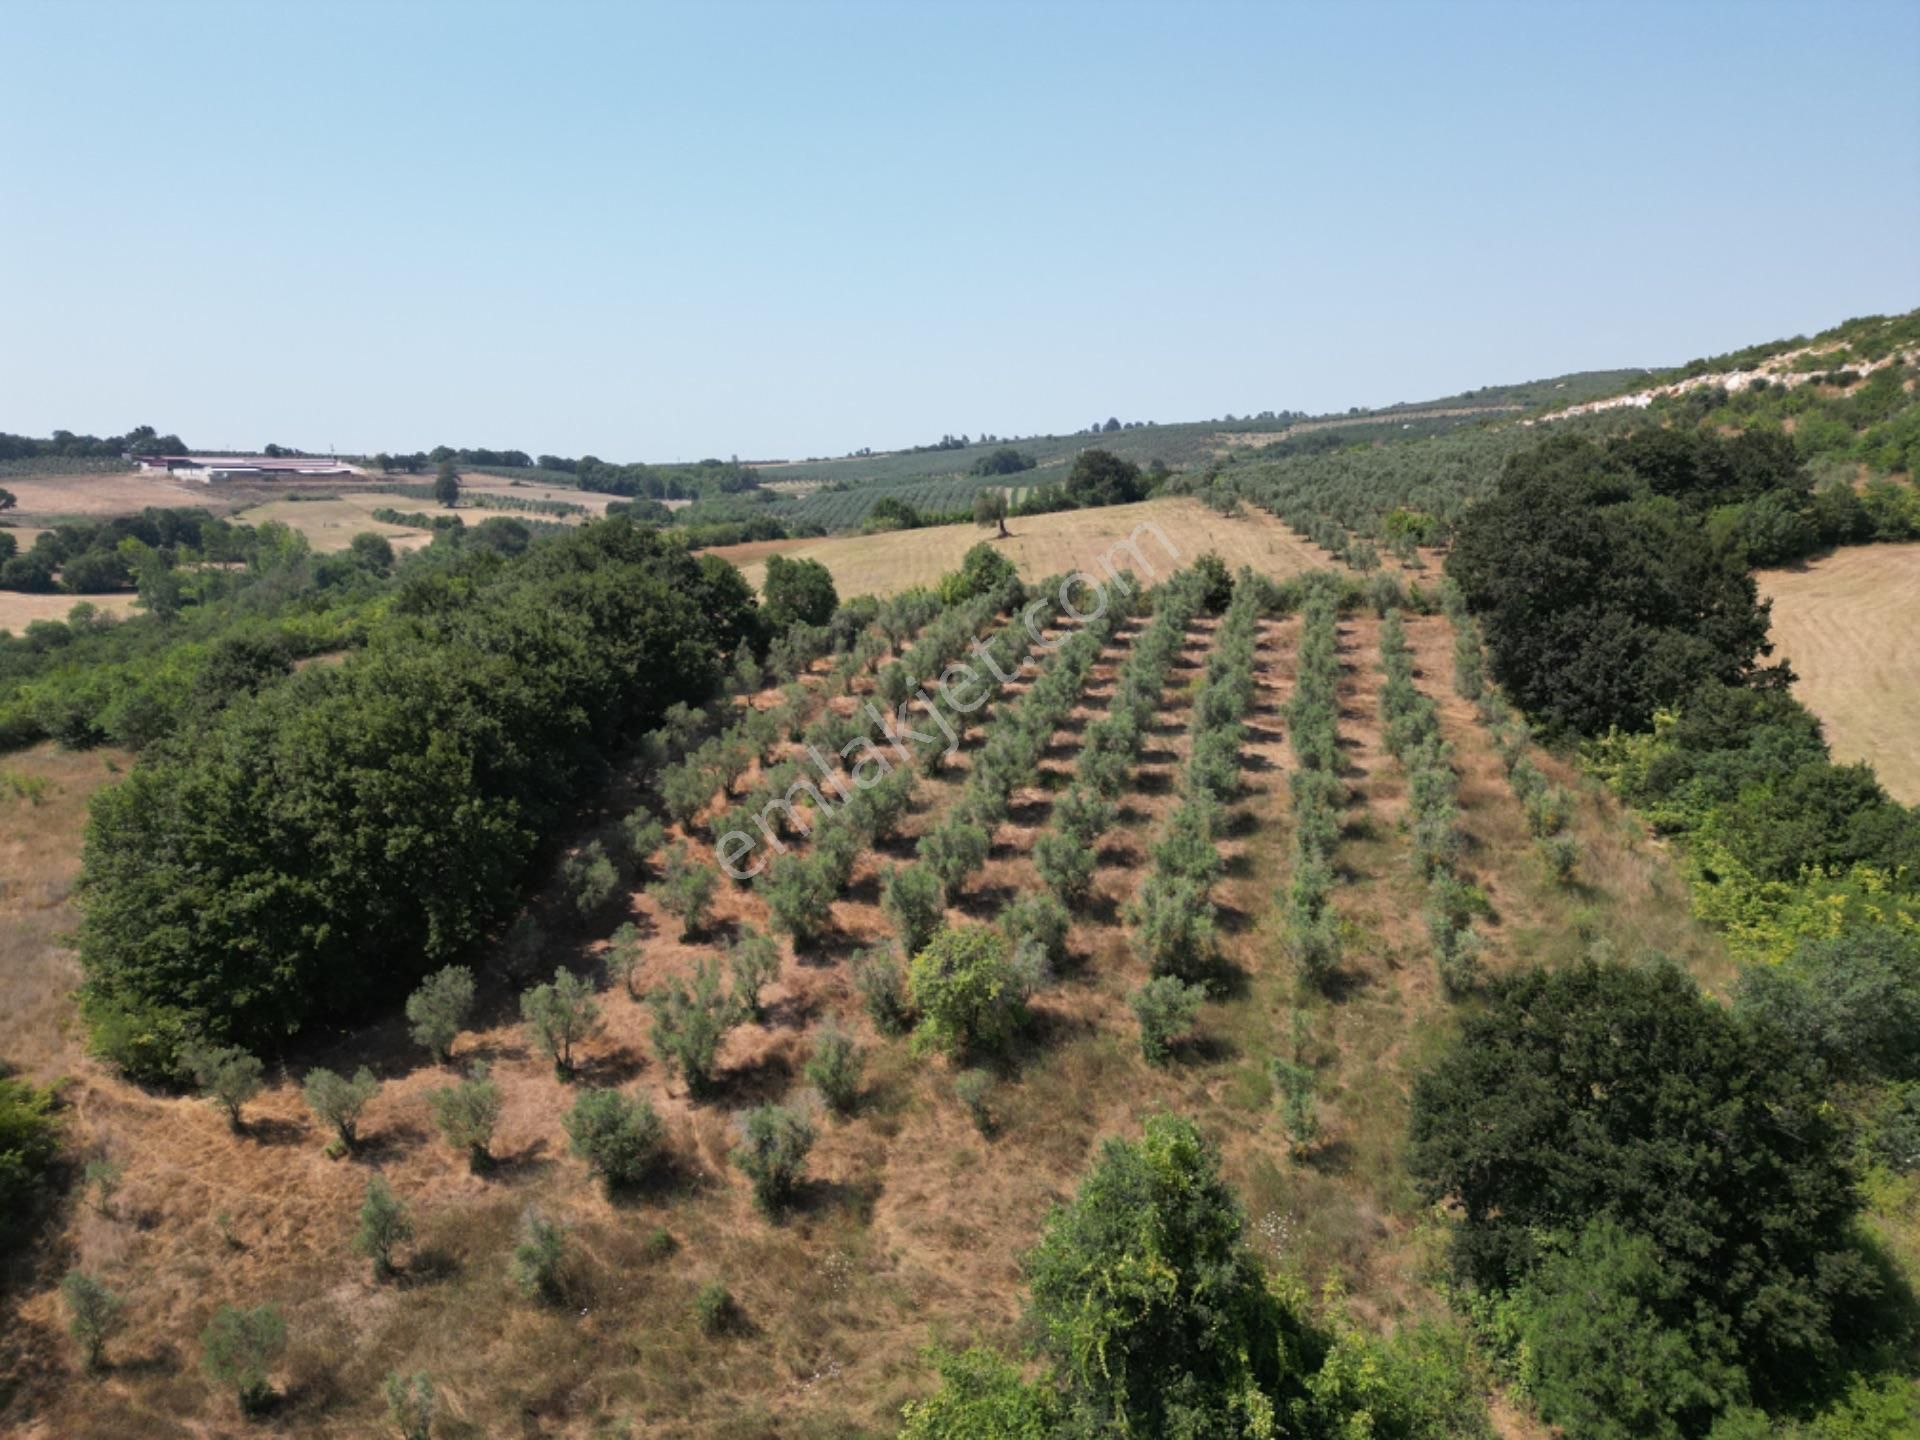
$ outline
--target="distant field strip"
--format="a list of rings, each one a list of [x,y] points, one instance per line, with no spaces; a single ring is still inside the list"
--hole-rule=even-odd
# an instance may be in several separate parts
[[[1101,571],[1103,556],[1124,567],[1130,560],[1122,545],[1133,535],[1147,561],[1161,578],[1210,550],[1219,554],[1232,570],[1246,564],[1263,573],[1280,576],[1331,566],[1330,557],[1262,511],[1225,518],[1189,497],[1175,497],[1122,506],[1059,513],[1009,520],[1010,538],[993,542],[1028,581],[1072,570]],[[787,555],[818,560],[829,569],[841,594],[891,595],[915,585],[929,585],[956,566],[967,550],[993,532],[968,524],[871,535],[833,537],[779,547]],[[764,577],[766,545],[726,547],[711,552],[736,561],[756,588]]]
[[[1920,804],[1920,717],[1915,711],[1920,694],[1920,544],[1852,546],[1793,570],[1761,572],[1757,577],[1763,595],[1773,600],[1772,632],[1778,656],[1789,660],[1797,676],[1797,695],[1823,721],[1836,761],[1871,761],[1888,791],[1905,804]]]

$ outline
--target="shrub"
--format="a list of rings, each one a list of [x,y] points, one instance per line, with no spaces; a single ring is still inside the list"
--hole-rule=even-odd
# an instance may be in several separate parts
[[[1188,878],[1167,879],[1157,872],[1150,877],[1127,913],[1134,927],[1130,938],[1135,950],[1157,976],[1177,976],[1191,981],[1210,973],[1217,960],[1214,907],[1201,884]]]
[[[527,1299],[557,1304],[564,1298],[569,1246],[565,1232],[558,1224],[548,1221],[530,1205],[523,1213],[518,1238],[510,1256],[509,1273],[515,1288]]]
[[[468,1153],[470,1168],[478,1173],[490,1163],[490,1142],[502,1108],[501,1096],[484,1062],[475,1062],[468,1079],[455,1085],[430,1092],[428,1098],[435,1124],[449,1144]]]
[[[789,854],[775,859],[760,890],[775,926],[793,937],[796,944],[804,946],[826,931],[831,926],[831,907],[838,889],[831,869],[817,851],[809,854]]]
[[[1280,1101],[1283,1124],[1290,1138],[1295,1156],[1305,1153],[1317,1139],[1319,1130],[1316,1100],[1316,1075],[1311,1067],[1298,1061],[1277,1057],[1271,1063],[1271,1072]]]
[[[1045,1440],[1066,1432],[1066,1412],[1057,1395],[1045,1381],[1026,1383],[1018,1367],[986,1347],[975,1347],[956,1354],[940,1354],[936,1361],[942,1384],[931,1397],[905,1405],[898,1440],[974,1440],[978,1437],[992,1437],[996,1440]]]
[[[984,826],[956,817],[921,838],[916,848],[919,859],[940,883],[946,902],[950,904],[961,894],[967,881],[984,863],[990,850],[990,838]]]
[[[1544,870],[1552,883],[1565,888],[1572,884],[1579,861],[1579,844],[1571,835],[1559,834],[1545,837],[1538,841],[1536,848],[1540,856]]]
[[[977,1131],[984,1136],[991,1134],[993,1122],[989,1101],[993,1086],[993,1078],[987,1070],[969,1067],[954,1077],[953,1090],[956,1098],[967,1112]]]
[[[676,842],[667,852],[660,878],[647,891],[662,908],[682,921],[682,940],[693,938],[703,927],[717,887],[717,876],[712,868],[692,859],[683,842]]]
[[[390,1371],[383,1380],[382,1391],[386,1405],[388,1420],[400,1433],[403,1440],[430,1440],[433,1418],[437,1408],[437,1394],[428,1373],[420,1372],[409,1377]]]
[[[573,1154],[586,1160],[591,1170],[601,1176],[609,1191],[640,1182],[663,1144],[665,1127],[646,1098],[631,1098],[611,1089],[588,1090],[579,1096],[564,1122]]]
[[[759,933],[751,925],[743,925],[738,936],[726,952],[732,987],[733,1006],[740,1017],[758,1021],[763,1018],[761,992],[778,978],[781,966],[778,947],[771,938]]]
[[[242,1413],[257,1414],[273,1396],[269,1378],[272,1366],[286,1348],[286,1326],[280,1308],[270,1304],[244,1309],[223,1303],[201,1334],[203,1367],[214,1382],[232,1387]]]
[[[694,1314],[702,1332],[710,1337],[724,1335],[739,1325],[739,1311],[732,1293],[724,1283],[716,1280],[703,1285],[695,1295]]]
[[[303,1088],[303,1098],[318,1120],[334,1129],[341,1145],[350,1148],[356,1143],[356,1130],[359,1117],[378,1092],[379,1082],[369,1068],[362,1065],[350,1080],[324,1067],[317,1067],[308,1073]]]
[[[676,979],[648,995],[648,1003],[653,1012],[653,1037],[656,1050],[679,1070],[691,1095],[705,1095],[711,1088],[714,1065],[720,1045],[739,1017],[732,999],[722,992],[718,961],[710,958],[697,962],[690,987]]]
[[[746,1112],[739,1122],[741,1142],[730,1154],[734,1164],[748,1176],[752,1186],[755,1203],[764,1212],[772,1214],[788,1201],[798,1186],[814,1137],[813,1126],[804,1113],[796,1108],[764,1104]]]
[[[201,1091],[226,1112],[231,1127],[238,1132],[243,1126],[243,1106],[263,1088],[263,1065],[259,1058],[238,1047],[226,1046],[200,1046],[188,1050],[183,1057],[185,1068]]]
[[[1018,979],[1008,957],[1005,937],[985,927],[971,926],[942,931],[915,956],[909,968],[909,990],[920,1017],[915,1044],[955,1054],[970,1048],[995,1048],[1006,1040],[1023,1017]]]
[[[1094,845],[1071,834],[1050,831],[1040,835],[1035,842],[1033,860],[1037,872],[1055,897],[1071,910],[1078,911],[1084,907],[1090,895],[1097,862]]]
[[[0,1073],[0,1249],[19,1238],[29,1217],[35,1213],[59,1147],[59,1125],[54,1113],[55,1097],[52,1091]]]
[[[567,857],[562,866],[562,884],[581,916],[590,916],[609,901],[619,886],[619,873],[598,840],[590,842],[574,854]]]
[[[915,955],[931,941],[944,923],[945,907],[939,880],[928,868],[916,864],[889,869],[881,898],[883,907],[894,926],[902,948],[909,955]]]
[[[664,842],[665,834],[663,825],[643,806],[623,817],[619,827],[620,843],[624,861],[631,871],[637,872]]]
[[[81,1352],[83,1368],[90,1371],[98,1368],[106,1342],[124,1324],[123,1299],[90,1274],[76,1269],[67,1272],[61,1283],[61,1293],[68,1315],[68,1331]]]
[[[609,979],[621,985],[631,999],[635,994],[633,982],[641,957],[641,945],[638,928],[631,922],[623,922],[611,935],[606,956],[606,962]]]
[[[1017,957],[1025,947],[1033,947],[1048,968],[1057,970],[1067,959],[1067,938],[1072,920],[1064,904],[1052,894],[1029,892],[1004,908],[999,923]]]
[[[393,1252],[396,1247],[413,1239],[413,1230],[406,1206],[393,1195],[383,1178],[374,1175],[367,1183],[353,1241],[353,1250],[371,1261],[373,1275],[376,1280],[386,1279],[394,1272]]]
[[[835,1023],[821,1027],[815,1038],[813,1053],[804,1068],[805,1078],[814,1085],[830,1108],[841,1114],[850,1113],[857,1102],[864,1057],[854,1039]]]
[[[900,966],[890,949],[880,948],[855,954],[851,967],[854,982],[869,1016],[882,1034],[895,1036],[903,1034],[911,1027],[915,1018],[906,991]]]
[[[1536,838],[1543,838],[1563,830],[1572,819],[1572,797],[1560,786],[1542,786],[1525,797],[1524,808],[1530,829]]]
[[[406,1001],[405,1013],[413,1040],[428,1050],[435,1063],[444,1063],[460,1030],[465,1024],[475,998],[475,982],[472,970],[452,964],[428,976]]]
[[[599,1008],[589,982],[564,969],[556,969],[552,983],[538,985],[523,993],[520,1006],[522,1018],[538,1047],[552,1058],[558,1076],[569,1079],[574,1070],[573,1047],[598,1032],[601,1024]]]
[[[87,1189],[92,1192],[94,1209],[102,1216],[111,1216],[114,1197],[118,1190],[124,1173],[121,1165],[107,1158],[99,1158],[88,1162],[84,1170],[83,1181]]]
[[[1205,987],[1168,975],[1153,977],[1133,993],[1129,1002],[1140,1028],[1140,1040],[1143,1057],[1151,1064],[1163,1064],[1170,1058],[1172,1045],[1192,1031],[1206,997]]]

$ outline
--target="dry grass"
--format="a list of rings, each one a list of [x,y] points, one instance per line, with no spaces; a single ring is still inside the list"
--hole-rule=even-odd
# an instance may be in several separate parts
[[[346,549],[356,534],[371,532],[385,537],[399,549],[425,544],[432,538],[429,531],[374,520],[372,511],[388,507],[404,512],[438,510],[432,502],[413,500],[386,491],[356,491],[318,499],[277,499],[253,506],[233,516],[237,523],[255,525],[268,521],[279,522],[305,536],[314,552],[329,553]]]
[[[1920,684],[1920,544],[1849,547],[1789,569],[1758,573],[1762,596],[1773,600],[1772,631],[1777,657],[1790,661],[1798,678],[1796,694],[1821,719],[1836,761],[1870,761],[1889,792],[1905,804],[1920,804],[1920,715],[1913,706]]]
[[[161,476],[127,472],[102,474],[38,475],[6,478],[0,486],[15,494],[18,508],[9,518],[83,516],[94,518],[137,513],[144,508],[208,507],[219,491],[208,484],[181,482]]]
[[[127,1167],[115,1219],[70,1204],[39,1273],[0,1330],[0,1432],[38,1437],[258,1435],[199,1379],[196,1334],[221,1300],[280,1302],[292,1335],[273,1434],[356,1437],[378,1429],[378,1379],[389,1369],[432,1371],[444,1401],[439,1437],[521,1434],[587,1437],[624,1418],[637,1434],[696,1437],[890,1434],[900,1403],[927,1388],[923,1344],[1018,1341],[1018,1255],[1036,1241],[1049,1205],[1071,1193],[1103,1136],[1134,1133],[1148,1112],[1178,1109],[1216,1137],[1266,1256],[1313,1279],[1340,1278],[1362,1320],[1385,1329],[1445,1307],[1432,1285],[1434,1236],[1399,1164],[1410,1073],[1451,1024],[1418,931],[1419,895],[1397,827],[1405,783],[1378,740],[1376,621],[1344,620],[1343,732],[1355,794],[1338,903],[1353,932],[1350,983],[1335,1000],[1301,995],[1279,940],[1275,903],[1286,885],[1288,751],[1281,708],[1291,691],[1298,620],[1264,622],[1239,819],[1221,843],[1225,989],[1173,1065],[1145,1064],[1125,997],[1146,976],[1121,918],[1186,755],[1190,697],[1216,623],[1200,621],[1169,687],[1120,823],[1101,846],[1094,903],[1069,937],[1074,964],[1038,1001],[1033,1032],[994,1067],[993,1133],[978,1135],[952,1094],[953,1068],[876,1034],[856,1001],[847,962],[852,949],[885,935],[879,877],[959,796],[979,734],[945,777],[921,784],[905,841],[862,859],[826,942],[802,954],[786,946],[764,1023],[738,1028],[722,1050],[719,1097],[696,1103],[654,1053],[646,1009],[614,988],[602,993],[605,1031],[586,1047],[584,1081],[645,1093],[666,1119],[676,1168],[669,1184],[612,1202],[568,1153],[559,1120],[573,1097],[513,1023],[515,990],[558,964],[593,972],[614,924],[631,918],[644,933],[643,988],[683,972],[767,911],[753,887],[724,886],[712,925],[687,942],[640,887],[587,924],[568,917],[554,894],[537,897],[550,937],[537,966],[518,976],[488,957],[480,1014],[455,1059],[489,1058],[506,1097],[494,1173],[475,1177],[431,1130],[426,1093],[447,1080],[407,1043],[398,1019],[316,1041],[273,1077],[242,1137],[199,1100],[138,1091],[81,1056],[65,998],[75,972],[52,938],[68,927],[81,802],[109,774],[108,757],[39,750],[9,760],[60,785],[40,807],[0,800],[0,858],[23,885],[0,954],[11,1003],[0,1047],[38,1076],[71,1072],[75,1145]],[[1561,957],[1568,912],[1583,905],[1691,956],[1683,887],[1603,796],[1586,796],[1579,825],[1594,854],[1591,896],[1547,890],[1533,871],[1523,823],[1472,714],[1444,686],[1451,635],[1434,619],[1408,628],[1460,759],[1477,875],[1496,899],[1500,961]],[[802,1204],[780,1224],[758,1216],[727,1158],[734,1112],[765,1099],[802,1099],[813,1032],[831,1016],[853,1030],[870,1053],[865,1098],[850,1119],[823,1119]],[[1029,852],[1140,626],[1116,635],[952,919],[982,922],[1036,881]],[[86,1265],[128,1296],[131,1324],[97,1381],[75,1375],[52,1283],[67,1264]],[[542,1310],[512,1296],[504,1274],[512,1229],[528,1203],[567,1223],[582,1258],[566,1308]],[[384,1078],[356,1157],[330,1162],[295,1084],[307,1066],[364,1064]],[[1309,1155],[1293,1158],[1278,1128],[1268,1070],[1297,1004],[1308,1009],[1325,1136]],[[359,1192],[375,1170],[412,1206],[421,1230],[399,1282],[377,1287],[345,1246]],[[689,1312],[700,1285],[728,1284],[747,1318],[743,1334],[704,1337]],[[621,776],[587,830],[634,803],[632,776]]]
[[[1101,576],[1113,567],[1132,568],[1145,579],[1170,573],[1210,550],[1219,553],[1234,570],[1245,563],[1272,575],[1287,575],[1330,566],[1330,558],[1265,512],[1250,511],[1234,518],[1222,517],[1190,497],[1171,497],[1129,505],[1067,512],[1009,520],[1010,539],[992,541],[1027,580],[1082,569]],[[930,585],[957,566],[968,549],[991,536],[992,531],[964,524],[879,534],[835,537],[781,546],[782,553],[819,561],[829,569],[841,594],[889,595],[916,585]],[[759,587],[764,577],[765,546],[724,547],[712,552],[731,559],[734,549],[751,550],[738,561],[751,584]],[[1123,546],[1133,536],[1144,559],[1131,557]]]
[[[100,610],[120,617],[135,612],[137,598],[133,592],[117,592],[102,594],[33,594],[11,591],[0,591],[0,629],[22,633],[28,624],[40,620],[65,620],[75,604],[88,602]]]

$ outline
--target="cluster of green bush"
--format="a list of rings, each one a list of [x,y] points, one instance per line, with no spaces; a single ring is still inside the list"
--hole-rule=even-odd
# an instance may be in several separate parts
[[[0,1255],[24,1239],[50,1191],[53,1167],[59,1150],[60,1131],[53,1092],[13,1076],[4,1066],[0,1066]]]
[[[1395,1437],[1405,1440],[1479,1440],[1492,1434],[1461,1336],[1430,1323],[1405,1327],[1390,1341],[1375,1340],[1346,1318],[1336,1300],[1317,1315],[1297,1282],[1268,1274],[1244,1238],[1240,1204],[1220,1178],[1217,1152],[1189,1121],[1164,1115],[1149,1118],[1139,1140],[1108,1139],[1074,1198],[1049,1214],[1040,1241],[1021,1262],[1028,1289],[1028,1324],[1045,1366],[1029,1380],[1014,1361],[984,1346],[936,1356],[941,1384],[930,1396],[905,1406],[902,1440],[976,1440],[984,1435],[1032,1440],[1061,1435]]]
[[[1153,975],[1133,1002],[1144,1053],[1151,1062],[1165,1059],[1170,1044],[1190,1027],[1217,963],[1214,887],[1224,867],[1217,843],[1240,788],[1240,752],[1245,740],[1244,719],[1254,699],[1254,655],[1264,593],[1247,572],[1235,587],[1217,556],[1203,556],[1179,581],[1202,608],[1224,614],[1199,683],[1194,688],[1189,732],[1190,752],[1181,776],[1181,796],[1150,850],[1152,868],[1127,908],[1132,944]]]
[[[346,1015],[405,988],[512,913],[533,857],[616,747],[658,721],[672,703],[705,701],[756,616],[744,586],[622,521],[585,526],[514,559],[432,575],[435,582],[405,589],[394,611],[369,626],[366,644],[337,665],[310,667],[229,704],[205,727],[151,745],[127,780],[96,798],[85,853],[80,954],[86,977],[83,1005],[99,1049],[138,1075],[170,1076],[184,1044],[196,1037],[268,1049],[321,1018]]]
[[[1487,909],[1485,898],[1460,870],[1463,842],[1451,748],[1440,734],[1437,706],[1414,683],[1414,665],[1398,610],[1390,610],[1380,624],[1380,651],[1383,682],[1380,699],[1385,746],[1404,768],[1408,782],[1410,839],[1413,862],[1428,890],[1424,916],[1442,989],[1452,998],[1468,993],[1477,982],[1482,941],[1471,921]]]
[[[1337,974],[1342,950],[1341,930],[1331,901],[1335,881],[1334,858],[1342,830],[1342,814],[1348,797],[1338,737],[1338,687],[1341,669],[1336,648],[1340,583],[1331,575],[1315,574],[1304,589],[1301,638],[1297,648],[1294,691],[1287,707],[1288,730],[1296,767],[1290,777],[1293,829],[1291,877],[1285,903],[1285,941],[1304,979],[1324,986]]]

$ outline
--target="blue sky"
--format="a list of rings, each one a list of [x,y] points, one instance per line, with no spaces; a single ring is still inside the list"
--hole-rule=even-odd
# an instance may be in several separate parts
[[[0,153],[9,201],[0,224],[0,430],[113,432],[150,422],[199,444],[414,449],[445,442],[630,459],[827,455],[967,433],[1071,430],[1101,416],[1166,420],[1390,402],[1582,368],[1664,363],[1920,303],[1920,4],[1885,4],[771,5],[95,4],[0,0]]]

